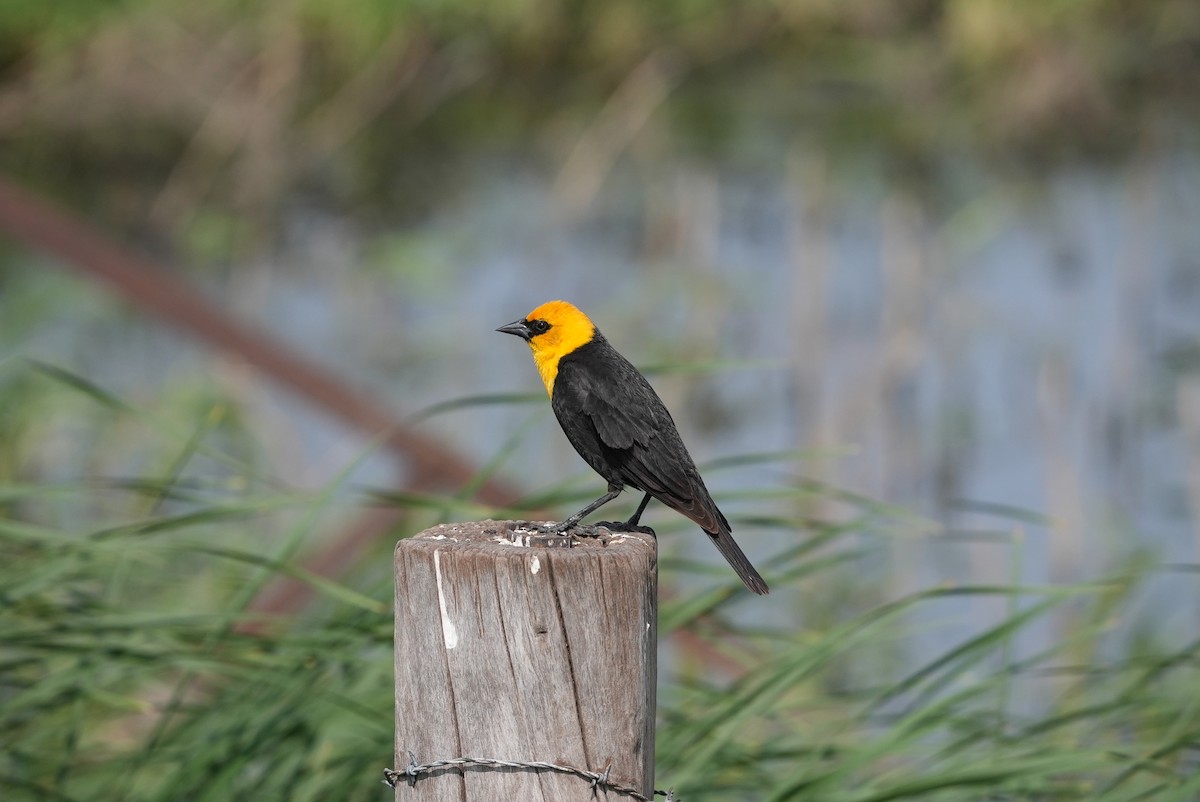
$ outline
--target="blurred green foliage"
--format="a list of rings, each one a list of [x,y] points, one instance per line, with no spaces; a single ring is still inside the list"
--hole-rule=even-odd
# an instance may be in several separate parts
[[[83,445],[91,468],[51,482],[17,440],[0,439],[0,464],[18,468],[0,478],[0,796],[8,802],[101,799],[140,801],[386,799],[380,769],[392,760],[390,577],[372,565],[388,564],[386,544],[340,584],[307,573],[293,558],[318,523],[380,498],[359,495],[339,477],[315,493],[279,486],[246,456],[249,433],[227,430],[229,401],[211,397],[139,411],[84,378],[51,366],[6,362],[0,400],[7,411],[38,407],[44,433],[82,418],[96,435]],[[1093,581],[1049,588],[1010,584],[932,588],[889,599],[877,559],[890,542],[924,532],[930,525],[906,511],[814,482],[787,483],[752,495],[753,516],[731,516],[739,532],[800,531],[805,536],[766,563],[776,605],[797,598],[803,626],[762,615],[728,570],[663,555],[661,634],[671,653],[660,691],[656,781],[688,800],[1177,800],[1195,799],[1200,736],[1200,642],[1128,637],[1116,623],[1134,614],[1137,594],[1162,570],[1149,561],[1128,563]],[[1008,611],[982,629],[923,650],[913,645],[939,623],[921,611],[928,604],[1000,600]],[[318,590],[318,602],[288,617],[264,616],[251,601],[279,577],[299,578]],[[391,501],[409,508],[407,528],[479,511],[397,494]],[[1051,624],[1062,635],[1033,650],[1017,646],[1028,631]],[[105,451],[147,468],[138,476],[107,473]],[[793,459],[793,454],[748,455],[727,465]],[[568,503],[571,494],[562,489],[541,494],[538,504]],[[836,523],[812,512],[831,503],[843,510]],[[117,443],[102,433],[123,427],[126,435]],[[669,592],[690,574],[689,593]],[[502,759],[545,758],[513,753]]]
[[[700,154],[745,152],[763,138],[820,147],[836,164],[879,150],[904,173],[936,178],[944,161],[968,155],[1007,169],[1063,158],[1109,158],[1154,141],[1194,141],[1200,74],[1200,9],[1193,0],[1047,2],[1043,0],[669,0],[665,2],[536,0],[411,2],[284,0],[262,4],[230,0],[201,4],[162,0],[39,2],[12,0],[0,12],[0,168],[59,193],[118,227],[179,231],[196,214],[207,215],[198,243],[205,252],[227,227],[213,226],[214,215],[230,214],[262,224],[296,191],[314,193],[361,214],[383,206],[419,214],[482,155],[509,152],[560,160],[595,125],[649,113],[650,140]]]

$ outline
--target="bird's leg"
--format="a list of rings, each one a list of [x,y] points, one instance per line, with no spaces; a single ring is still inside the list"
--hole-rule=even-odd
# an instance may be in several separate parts
[[[574,527],[585,517],[617,497],[622,492],[622,487],[614,487],[610,485],[607,493],[564,521],[552,527],[548,527],[548,531],[556,533],[563,533]]]
[[[625,526],[631,529],[637,529],[640,519],[651,498],[651,493],[646,493],[633,515],[625,522]]]
[[[603,526],[612,531],[619,532],[640,532],[646,534],[655,535],[654,531],[648,527],[638,525],[642,515],[651,498],[651,494],[646,493],[632,517],[624,522],[598,522],[596,526]]]

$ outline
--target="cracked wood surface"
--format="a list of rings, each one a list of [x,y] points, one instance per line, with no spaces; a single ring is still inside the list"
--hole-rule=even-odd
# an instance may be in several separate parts
[[[601,772],[610,765],[613,782],[652,794],[657,632],[657,571],[655,538],[643,533],[611,533],[603,527],[581,527],[599,536],[577,539],[573,548],[515,545],[507,535],[520,521],[483,521],[438,526],[399,542],[395,551],[396,767],[404,767],[409,750],[422,762],[466,756],[519,761],[544,761]],[[593,799],[586,780],[549,771],[476,768],[443,770],[397,786],[395,799],[434,802],[510,799],[558,801]],[[599,791],[594,798],[620,800],[620,793]]]

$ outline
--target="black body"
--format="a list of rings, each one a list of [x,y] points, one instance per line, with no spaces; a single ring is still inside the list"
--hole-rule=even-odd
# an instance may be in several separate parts
[[[586,462],[606,480],[613,495],[626,485],[642,490],[701,526],[751,591],[767,593],[767,585],[732,538],[728,521],[713,501],[688,452],[667,409],[646,378],[596,331],[592,340],[560,359],[552,393],[552,408],[569,441]]]

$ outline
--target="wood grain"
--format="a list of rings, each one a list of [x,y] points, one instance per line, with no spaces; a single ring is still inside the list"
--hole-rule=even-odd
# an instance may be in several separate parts
[[[409,750],[423,763],[446,758],[477,757],[519,761],[543,761],[601,772],[610,766],[612,782],[652,795],[653,779],[657,625],[656,541],[649,534],[597,531],[601,537],[579,539],[573,548],[514,545],[506,535],[516,522],[484,521],[438,526],[398,543],[395,556],[396,768],[405,766]],[[596,793],[579,777],[546,771],[470,767],[442,769],[422,776],[412,787],[401,781],[395,798],[407,802],[468,802],[518,799],[557,801],[628,798],[614,791]]]

